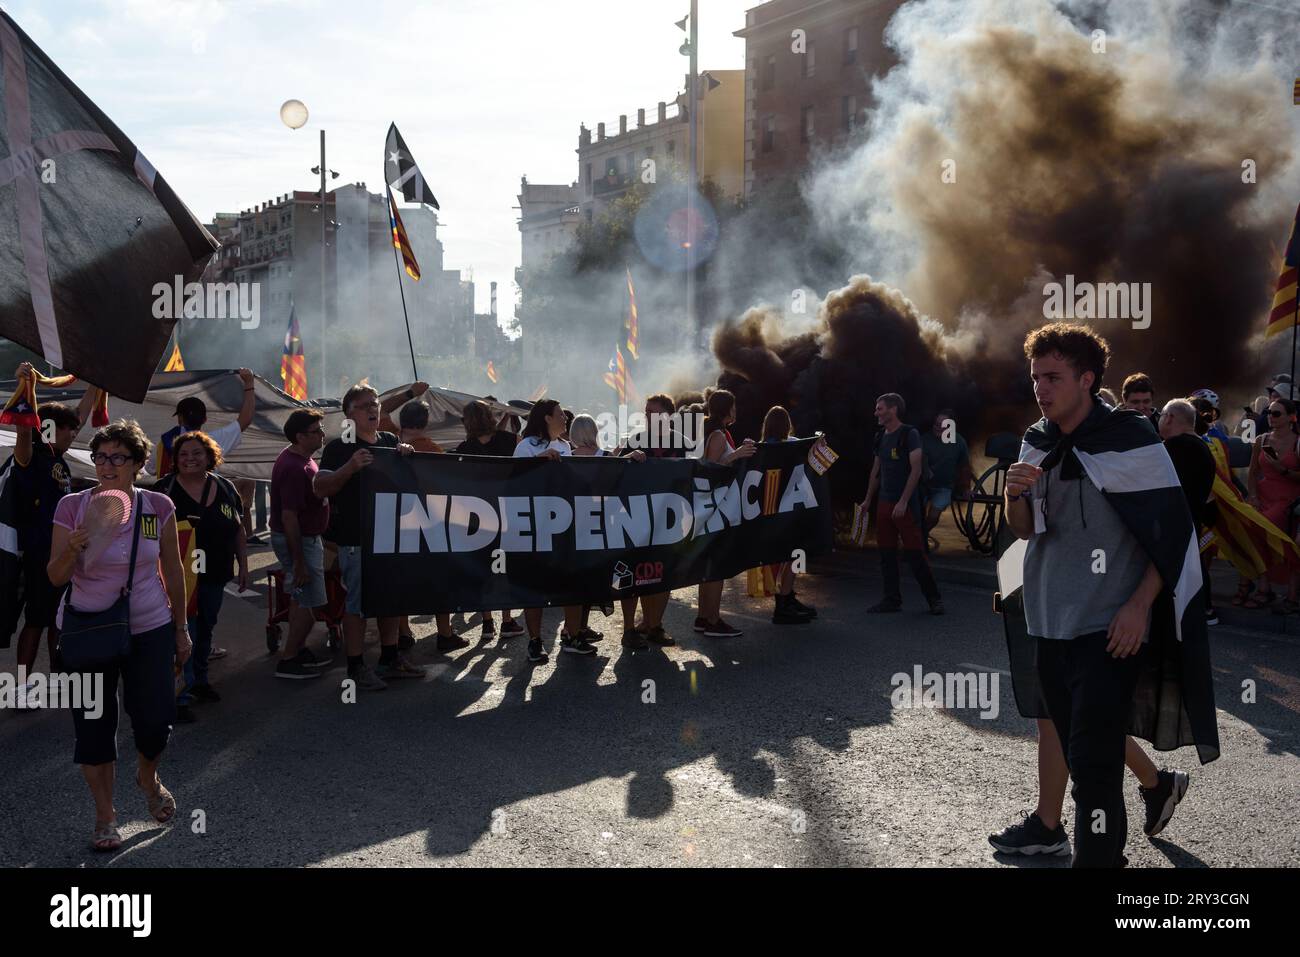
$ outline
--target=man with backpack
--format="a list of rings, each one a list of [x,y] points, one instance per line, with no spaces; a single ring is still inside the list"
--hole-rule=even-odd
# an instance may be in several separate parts
[[[876,509],[876,527],[884,584],[884,598],[867,610],[870,614],[900,612],[902,604],[898,550],[901,539],[904,558],[909,564],[934,615],[944,615],[944,607],[925,552],[922,505],[919,491],[924,468],[921,438],[917,429],[901,421],[906,405],[898,393],[887,393],[876,400],[875,416],[883,431],[878,435],[869,486],[864,506],[869,509],[879,493]]]

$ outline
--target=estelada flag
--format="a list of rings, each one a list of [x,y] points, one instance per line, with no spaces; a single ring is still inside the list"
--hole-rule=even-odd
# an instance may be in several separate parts
[[[63,388],[75,381],[76,377],[71,375],[49,377],[36,373],[34,378],[26,375],[20,377],[15,391],[0,414],[0,424],[19,426],[27,426],[37,429],[41,427],[38,402],[35,393],[35,385],[39,384],[52,388]],[[106,396],[102,392],[96,410],[97,418],[100,405],[105,409],[104,422],[95,424],[107,424],[106,405]]]
[[[307,384],[304,353],[296,313],[291,307],[290,320],[285,339],[281,368],[281,376],[285,393],[300,401],[307,400]]]
[[[184,362],[179,347],[179,342],[173,343],[173,350],[163,371],[166,372],[185,372],[185,367]]]
[[[198,593],[197,587],[198,575],[196,568],[195,554],[197,543],[195,531],[188,519],[180,519],[175,523],[178,541],[179,551],[182,563],[187,599],[187,617],[192,618],[197,615]]]
[[[627,351],[634,361],[639,359],[638,345],[639,339],[638,314],[634,288],[630,271],[630,267],[627,267],[626,273],[629,303],[629,316],[626,324],[627,332]]]
[[[498,382],[498,375],[495,370],[493,362],[489,361],[486,368],[486,372],[487,376],[494,384]]]
[[[154,285],[195,282],[218,245],[134,144],[4,12],[0,11],[0,335],[40,354],[45,360],[132,402],[142,402],[176,320],[173,303],[158,300]]]
[[[1296,220],[1293,224],[1292,229],[1284,255],[1282,269],[1276,284],[1275,293],[1265,335],[1270,337],[1291,329],[1295,323],[1298,267],[1300,267],[1300,244],[1297,240],[1297,226],[1300,222],[1300,208],[1298,208]]]
[[[608,368],[603,377],[606,384],[615,390],[620,404],[625,404],[627,395],[627,373],[623,355],[620,347],[616,344],[614,353],[609,363]]]
[[[390,221],[394,246],[400,251],[406,273],[415,281],[419,281],[421,277],[421,271],[410,244],[409,238],[399,213],[393,194],[389,190],[390,212]]]

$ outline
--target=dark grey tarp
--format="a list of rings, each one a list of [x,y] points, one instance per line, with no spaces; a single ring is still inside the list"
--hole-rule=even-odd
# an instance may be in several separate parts
[[[154,374],[145,402],[137,404],[111,398],[109,409],[111,419],[135,418],[156,445],[162,434],[177,425],[174,413],[177,402],[190,395],[202,399],[208,408],[208,427],[216,427],[236,420],[243,400],[243,385],[234,371],[194,371]],[[287,443],[282,430],[289,415],[297,408],[317,407],[326,413],[324,426],[327,438],[339,435],[343,416],[337,399],[295,400],[265,380],[255,378],[256,409],[252,424],[244,433],[240,445],[230,453],[220,472],[230,477],[269,480],[274,460]],[[432,387],[417,400],[429,405],[431,413],[428,436],[448,451],[465,438],[460,416],[466,404],[480,397]],[[94,472],[86,453],[93,430],[88,423],[67,458],[74,477],[93,480]],[[85,388],[79,383],[63,390],[37,389],[38,402],[59,401],[75,408]],[[14,431],[5,425],[0,428],[0,463],[10,458]],[[487,402],[500,415],[520,416],[523,410],[498,402]],[[16,385],[12,379],[0,381],[0,402],[12,393]],[[404,384],[381,395],[385,398],[404,388]]]

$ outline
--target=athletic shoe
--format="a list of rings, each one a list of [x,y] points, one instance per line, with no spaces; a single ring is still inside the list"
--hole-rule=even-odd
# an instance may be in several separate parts
[[[278,678],[297,680],[321,677],[321,672],[317,670],[310,670],[296,659],[280,660],[273,675]]]
[[[1206,608],[1206,623],[1208,626],[1219,625],[1219,618],[1216,609],[1212,608]]]
[[[398,647],[399,651],[407,651],[414,647],[416,640],[412,633],[407,632],[405,633],[399,633],[398,640]]]
[[[438,653],[462,649],[470,646],[470,641],[454,634],[444,636],[438,635],[436,645]]]
[[[199,701],[211,703],[216,703],[221,701],[221,697],[217,691],[209,684],[195,684],[190,690],[193,697]]]
[[[649,642],[645,636],[634,629],[624,630],[621,642],[622,647],[631,650],[644,650],[650,647]]]
[[[214,661],[226,657],[228,654],[228,648],[213,647],[210,652],[208,658],[209,661]]]
[[[812,615],[800,610],[793,601],[791,597],[777,594],[774,601],[774,610],[771,623],[780,625],[809,623],[812,619]]]
[[[1055,829],[1048,829],[1036,813],[1025,812],[1022,821],[1009,826],[1000,832],[989,835],[988,842],[999,852],[1008,854],[1035,855],[1069,855],[1070,843],[1064,828],[1059,822]]]
[[[520,636],[525,634],[525,628],[513,619],[508,622],[503,622],[500,629],[500,635],[502,639]]]
[[[706,624],[703,632],[706,637],[726,638],[743,636],[743,630],[730,625],[720,618],[716,622]]]
[[[582,629],[579,633],[579,638],[583,638],[589,642],[593,643],[601,641],[605,636],[601,633],[589,627]]]
[[[393,662],[387,663],[380,662],[374,669],[376,676],[381,680],[387,680],[407,678],[414,679],[421,679],[427,676],[426,670],[412,662],[407,658],[399,653]]]
[[[693,627],[696,632],[706,632],[708,624],[703,617],[696,617]]]
[[[596,648],[580,634],[576,638],[571,638],[565,635],[561,636],[560,643],[562,652],[577,654],[587,656],[596,654]]]
[[[534,638],[529,641],[527,648],[527,658],[530,662],[543,664],[549,662],[549,656],[545,651],[543,643],[540,638]]]
[[[495,635],[495,627],[492,621],[488,620],[484,620],[481,627],[481,641],[485,642],[491,640]]]
[[[17,710],[34,710],[42,708],[41,685],[33,678],[18,689],[15,705]]]
[[[189,705],[177,705],[174,724],[192,724],[196,722],[196,717]]]
[[[797,598],[797,594],[793,590],[790,594],[790,603],[793,608],[813,619],[817,618],[817,610],[813,607],[800,602]]]
[[[896,613],[901,611],[901,604],[885,600],[883,600],[865,610],[870,614]]]
[[[332,657],[318,657],[305,644],[298,654],[293,660],[305,668],[311,669],[327,667],[333,663]]]
[[[354,672],[349,674],[349,678],[354,681],[358,689],[368,691],[379,691],[386,690],[389,685],[379,677],[374,670],[363,664]]]
[[[1189,775],[1183,772],[1171,772],[1163,769],[1158,772],[1158,784],[1153,788],[1147,789],[1139,785],[1138,789],[1145,806],[1146,814],[1144,830],[1148,837],[1152,837],[1164,830],[1187,791],[1190,783]]]
[[[647,630],[644,634],[647,641],[652,644],[660,646],[674,646],[676,643],[672,636],[668,635],[662,626],[656,626]]]
[[[929,603],[929,614],[937,616],[941,616],[945,614],[945,609],[941,599],[936,599]]]

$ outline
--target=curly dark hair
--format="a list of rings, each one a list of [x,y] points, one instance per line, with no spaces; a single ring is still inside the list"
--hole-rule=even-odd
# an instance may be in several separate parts
[[[182,433],[173,440],[171,452],[172,457],[171,468],[173,472],[179,472],[179,455],[182,445],[192,441],[200,443],[208,451],[208,470],[212,470],[220,466],[224,459],[219,445],[206,433],[199,430]]]
[[[1059,355],[1072,366],[1077,378],[1086,372],[1094,372],[1094,380],[1090,389],[1093,396],[1097,395],[1111,355],[1110,345],[1087,325],[1059,322],[1043,326],[1030,332],[1024,343],[1024,354],[1027,359],[1040,358],[1052,355]]]
[[[121,419],[97,430],[91,440],[90,447],[93,456],[103,443],[117,443],[127,450],[137,465],[143,465],[149,458],[153,445],[137,421],[130,419]]]

